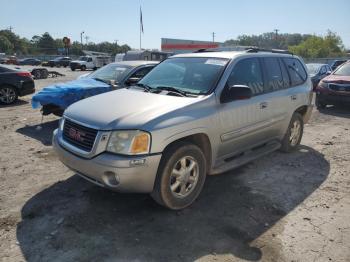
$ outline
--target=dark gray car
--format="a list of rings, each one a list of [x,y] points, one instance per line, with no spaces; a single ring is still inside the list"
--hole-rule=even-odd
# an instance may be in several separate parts
[[[307,69],[311,79],[313,86],[314,89],[322,79],[327,76],[331,74],[332,71],[330,66],[328,64],[314,63],[308,63],[310,64],[306,64]]]

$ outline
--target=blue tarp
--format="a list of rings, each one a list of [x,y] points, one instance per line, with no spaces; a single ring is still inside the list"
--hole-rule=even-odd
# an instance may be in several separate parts
[[[65,83],[60,83],[50,86],[44,88],[37,93],[32,97],[32,108],[38,108],[44,105],[53,104],[58,106],[63,109],[65,109],[70,105],[84,98],[107,92],[112,90],[111,86],[101,81],[98,81],[91,78],[85,78],[72,81]]]

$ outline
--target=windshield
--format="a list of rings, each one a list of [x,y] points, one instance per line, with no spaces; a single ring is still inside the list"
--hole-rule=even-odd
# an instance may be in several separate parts
[[[320,65],[316,64],[306,64],[307,69],[309,74],[317,74],[320,68]]]
[[[99,69],[92,73],[87,77],[92,78],[100,79],[106,81],[115,80],[116,82],[117,83],[122,82],[124,77],[131,71],[132,67],[124,65],[116,64],[109,64]]]
[[[87,61],[88,59],[89,58],[85,56],[81,56],[81,58],[80,56],[78,60],[81,61]]]
[[[350,76],[350,63],[345,63],[347,64],[344,64],[337,69],[336,70],[333,74],[335,75]]]
[[[171,58],[166,60],[157,66],[139,82],[152,88],[171,87],[183,91],[195,94],[206,94],[215,85],[229,60],[220,58]]]

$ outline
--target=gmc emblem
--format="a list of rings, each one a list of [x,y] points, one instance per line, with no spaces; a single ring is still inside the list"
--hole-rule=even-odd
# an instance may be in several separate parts
[[[77,130],[71,127],[69,130],[69,135],[72,139],[82,142],[85,140],[81,137],[85,135],[84,133]]]

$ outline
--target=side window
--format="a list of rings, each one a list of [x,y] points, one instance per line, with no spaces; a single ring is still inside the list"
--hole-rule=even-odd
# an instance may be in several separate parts
[[[291,86],[295,86],[303,84],[306,80],[307,78],[307,74],[304,68],[299,60],[294,58],[283,58],[284,63],[285,62],[288,72],[290,76],[291,82]]]
[[[238,85],[247,85],[252,89],[253,95],[257,95],[264,92],[264,87],[261,69],[259,61],[257,58],[250,58],[239,61],[234,67],[230,75],[227,83],[229,86]]]
[[[327,71],[325,66],[322,66],[320,70],[320,74],[322,75],[326,73]]]
[[[265,66],[267,76],[266,83],[264,90],[266,92],[270,92],[280,90],[286,88],[285,83],[285,79],[287,76],[285,70],[285,74],[283,77],[282,70],[282,69],[278,58],[268,57],[270,58],[264,58],[264,68]],[[286,80],[287,84],[290,80],[287,78]]]
[[[92,62],[92,58],[88,58],[87,62]]]
[[[154,68],[151,66],[147,66],[149,67],[144,67],[140,69],[139,69],[130,76],[130,78],[140,78],[140,79],[144,77],[147,73],[151,71]]]

